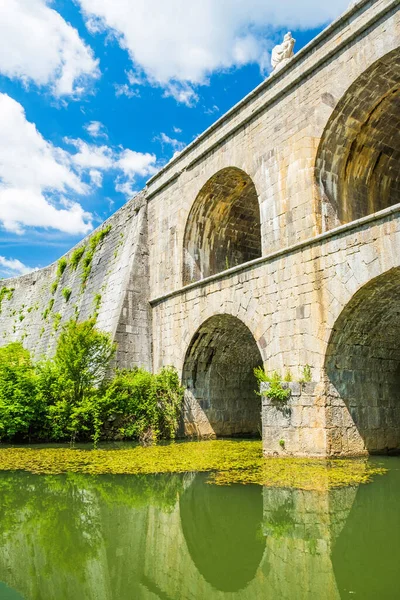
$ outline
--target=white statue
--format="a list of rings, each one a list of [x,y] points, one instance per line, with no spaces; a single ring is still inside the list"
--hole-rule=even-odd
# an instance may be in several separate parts
[[[271,59],[271,63],[274,70],[275,71],[283,67],[290,59],[294,54],[293,48],[296,40],[292,36],[291,32],[288,32],[284,37],[283,43],[274,47],[272,51]]]

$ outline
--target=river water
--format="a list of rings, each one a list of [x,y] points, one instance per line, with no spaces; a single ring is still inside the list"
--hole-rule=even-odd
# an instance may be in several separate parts
[[[204,600],[214,599],[282,600],[323,599],[398,600],[400,596],[400,458],[377,460],[389,469],[388,475],[377,477],[371,484],[320,492],[238,485],[226,486],[209,485],[205,474],[142,476],[35,475],[21,472],[0,472],[0,600]]]

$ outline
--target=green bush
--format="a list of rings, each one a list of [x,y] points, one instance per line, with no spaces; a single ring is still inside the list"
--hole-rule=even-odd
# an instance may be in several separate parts
[[[72,253],[70,259],[70,263],[71,269],[76,270],[77,267],[84,253],[85,253],[86,247],[84,244],[83,246],[76,248]]]
[[[156,375],[140,369],[111,372],[111,363],[116,349],[108,334],[97,330],[94,319],[80,323],[72,320],[64,325],[59,337],[54,358],[34,364],[28,351],[17,342],[0,349],[0,441],[22,441],[26,440],[49,441],[78,440],[82,441],[106,439],[152,441],[163,438],[170,439],[175,437],[178,426],[183,399],[183,389],[180,385],[178,374],[173,368],[164,368]]]
[[[59,280],[62,276],[64,272],[67,267],[68,263],[67,259],[63,257],[58,261],[57,270],[57,277]]]
[[[72,290],[69,288],[65,288],[62,290],[62,294],[65,300],[65,302],[68,302],[72,293]]]
[[[282,385],[282,380],[280,375],[276,370],[271,373],[266,373],[262,367],[258,367],[253,371],[259,384],[264,382],[269,383],[269,388],[261,393],[268,397],[272,400],[284,403],[288,400],[291,394],[291,390],[287,387],[284,388]]]
[[[38,425],[43,417],[43,406],[40,399],[36,393],[36,375],[29,352],[19,343],[12,343],[0,349],[0,440],[18,440],[28,436]]]
[[[108,430],[104,433],[109,437],[123,439],[155,440],[159,438],[173,439],[176,434],[183,398],[183,389],[180,385],[178,374],[175,369],[170,367],[161,369],[159,374],[154,375],[142,369],[136,369],[129,371],[119,371],[107,387],[99,402],[101,415],[100,419]]]

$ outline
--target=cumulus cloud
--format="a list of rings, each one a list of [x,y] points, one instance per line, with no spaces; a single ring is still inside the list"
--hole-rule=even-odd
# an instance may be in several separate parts
[[[74,139],[66,137],[64,140],[67,144],[73,147],[78,151],[70,157],[72,161],[77,167],[84,169],[90,168],[103,169],[103,170],[112,168],[114,164],[114,158],[112,149],[105,145],[97,146],[94,144],[89,144],[80,139]]]
[[[0,256],[0,273],[2,276],[6,276],[23,275],[31,272],[37,269],[33,269],[27,266],[17,259],[11,259],[13,258],[8,259],[4,256]]]
[[[18,78],[26,83],[33,82],[39,86],[50,86],[55,96],[81,95],[88,80],[99,76],[98,62],[94,57],[92,50],[83,42],[77,31],[62,18],[60,14],[51,8],[51,0],[1,0],[0,5],[0,73],[12,79]]]
[[[37,130],[34,124],[27,121],[23,107],[17,102],[6,94],[0,94],[0,220],[5,228],[20,234],[26,226],[52,227],[68,233],[87,233],[91,228],[91,218],[78,203],[74,203],[67,209],[59,209],[54,202],[55,197],[64,195],[67,191],[77,194],[84,194],[88,192],[88,188],[71,168],[68,153],[46,141]]]
[[[115,180],[117,190],[128,195],[128,190],[132,191],[135,178],[154,174],[157,170],[157,160],[155,155],[119,148],[111,148],[105,145],[89,144],[80,139],[65,138],[65,142],[71,147],[71,151],[55,146],[44,139],[34,124],[27,120],[23,106],[6,94],[0,94],[0,222],[5,229],[20,234],[28,227],[39,227],[56,229],[69,234],[86,234],[92,229],[92,215],[82,208],[79,199],[102,185],[103,173],[110,172]]]
[[[164,147],[164,145],[171,146],[174,151],[179,153],[186,145],[185,143],[174,138],[172,138],[166,134],[162,132],[156,139],[158,139],[161,143]]]
[[[135,188],[135,181],[137,176],[144,177],[148,177],[153,175],[158,171],[156,155],[148,153],[140,153],[128,149],[123,150],[119,158],[116,162],[116,167],[122,171],[123,175],[116,178],[116,190],[122,193],[129,198],[134,196],[137,192]]]
[[[85,129],[91,137],[96,138],[108,138],[108,137],[105,126],[99,121],[92,121],[87,124],[86,123]]]
[[[195,0],[183,0],[135,0],[133,11],[131,0],[77,0],[81,6],[88,26],[93,33],[101,31],[112,32],[122,47],[128,51],[136,73],[142,70],[150,83],[161,85],[166,94],[190,106],[196,103],[197,97],[194,86],[206,83],[209,75],[218,70],[236,67],[249,63],[258,63],[263,68],[266,64],[269,50],[273,44],[272,31],[282,28],[313,28],[329,22],[347,8],[348,0],[337,0],[333,2],[322,2],[315,0],[287,0],[280,2],[273,0]]]

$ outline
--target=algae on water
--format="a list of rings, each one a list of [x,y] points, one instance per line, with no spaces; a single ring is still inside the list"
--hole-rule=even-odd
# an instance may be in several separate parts
[[[209,482],[221,485],[235,484],[255,484],[274,487],[287,487],[308,490],[324,490],[370,482],[374,475],[384,474],[386,470],[378,466],[370,464],[367,459],[339,459],[333,460],[290,458],[263,458],[261,441],[213,440],[209,441],[174,443],[144,447],[139,446],[120,449],[32,448],[0,448],[0,471],[22,470],[38,474],[83,473],[96,475],[109,474],[150,474],[196,472],[210,472]]]

